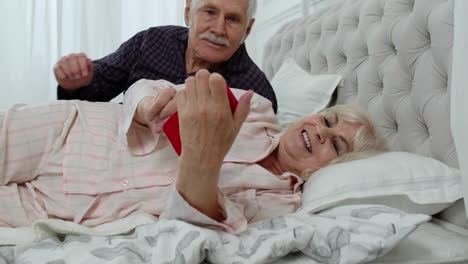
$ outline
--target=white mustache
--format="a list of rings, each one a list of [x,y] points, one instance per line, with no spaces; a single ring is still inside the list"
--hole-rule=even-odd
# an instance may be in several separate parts
[[[209,33],[205,32],[206,33],[202,33],[200,36],[201,39],[207,40],[214,43],[218,45],[223,45],[228,47],[231,45],[230,42],[226,38],[217,36],[211,33]]]

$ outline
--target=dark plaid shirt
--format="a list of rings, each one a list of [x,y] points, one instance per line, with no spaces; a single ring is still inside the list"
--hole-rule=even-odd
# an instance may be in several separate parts
[[[92,101],[109,101],[124,91],[135,82],[141,79],[163,79],[176,84],[184,83],[185,79],[195,73],[186,74],[185,53],[188,41],[188,28],[176,26],[164,26],[151,28],[141,32],[122,44],[117,51],[101,59],[94,61],[94,76],[92,81],[89,85],[73,91],[67,91],[58,86],[58,99],[78,99]],[[275,94],[265,75],[250,58],[243,43],[229,60],[210,71],[221,73],[231,87],[248,90],[250,89],[272,101],[274,112],[278,109]]]

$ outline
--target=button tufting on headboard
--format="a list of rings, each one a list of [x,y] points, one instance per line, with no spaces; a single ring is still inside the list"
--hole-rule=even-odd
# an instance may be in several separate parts
[[[335,73],[344,75],[344,86],[338,90],[338,103],[357,103],[368,109],[377,125],[394,149],[409,151],[436,158],[452,166],[458,166],[457,159],[450,128],[448,87],[453,43],[453,1],[441,0],[340,0],[334,5],[311,16],[288,23],[271,41],[265,50],[263,68],[268,78],[272,77],[287,57],[294,57],[300,66],[314,74]]]

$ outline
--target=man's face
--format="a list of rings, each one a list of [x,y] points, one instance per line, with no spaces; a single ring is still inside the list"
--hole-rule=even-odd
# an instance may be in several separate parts
[[[195,10],[190,22],[190,28],[188,49],[191,49],[197,58],[213,64],[224,62],[231,58],[232,56],[243,42],[249,33],[254,21],[252,18],[249,22],[247,19],[248,0],[202,0],[199,8]],[[196,8],[194,5],[192,8]]]

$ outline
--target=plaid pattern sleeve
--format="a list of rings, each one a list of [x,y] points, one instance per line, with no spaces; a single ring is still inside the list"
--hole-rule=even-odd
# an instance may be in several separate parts
[[[273,89],[270,83],[263,72],[252,62],[248,70],[239,74],[235,74],[231,75],[227,74],[223,74],[227,80],[230,86],[233,87],[245,90],[252,90],[256,93],[262,96],[271,101],[273,109],[276,114],[277,110],[277,102],[275,94]]]
[[[188,41],[188,28],[177,26],[163,26],[148,29],[139,33],[121,45],[117,51],[101,59],[93,61],[94,65],[94,74],[92,82],[87,86],[72,91],[68,91],[59,86],[57,94],[58,99],[77,99],[91,101],[108,101],[125,91],[134,83],[141,79],[157,80],[161,79],[176,84],[183,84],[186,78],[195,73],[186,73],[185,62],[185,53]],[[231,87],[247,90],[251,89],[271,101],[275,113],[277,106],[275,94],[265,75],[250,58],[243,43],[228,61],[209,70],[213,72],[218,72],[224,76]]]
[[[58,87],[57,95],[58,99],[77,99],[89,101],[98,101],[102,102],[109,101],[128,88],[127,83],[131,73],[132,68],[135,64],[140,52],[138,48],[141,44],[142,40],[144,36],[144,32],[141,32],[122,44],[117,51],[101,59],[93,61],[94,67],[94,72],[93,79],[89,85],[72,91],[66,90],[59,86]]]

